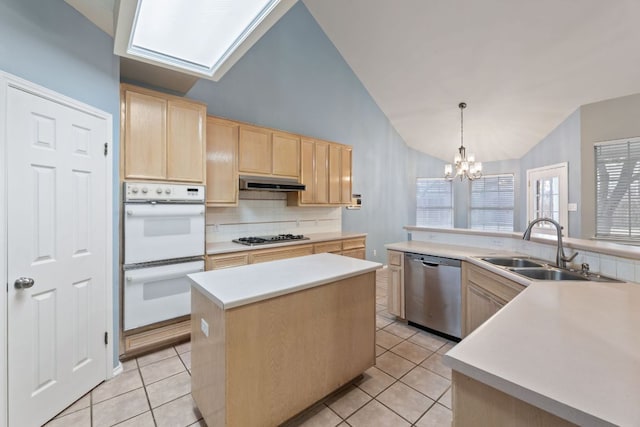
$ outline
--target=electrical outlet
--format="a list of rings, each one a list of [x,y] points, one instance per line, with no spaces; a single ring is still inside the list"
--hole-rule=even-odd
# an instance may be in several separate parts
[[[377,255],[377,251],[375,248],[373,251],[373,256],[376,257]]]
[[[210,336],[209,335],[209,326],[207,322],[203,319],[201,317],[201,330],[206,337]]]

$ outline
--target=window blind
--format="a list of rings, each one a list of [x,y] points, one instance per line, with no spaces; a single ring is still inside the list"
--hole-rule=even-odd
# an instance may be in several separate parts
[[[417,202],[416,221],[416,225],[423,226],[441,228],[453,228],[453,206],[452,183],[444,179],[436,178],[418,178],[416,184],[416,196]]]
[[[470,188],[470,215],[469,220],[470,228],[475,229],[495,231],[513,231],[514,219],[514,174],[502,174],[500,175],[488,175],[471,181]]]
[[[595,144],[596,192],[596,237],[635,241],[640,239],[640,138],[612,143]]]

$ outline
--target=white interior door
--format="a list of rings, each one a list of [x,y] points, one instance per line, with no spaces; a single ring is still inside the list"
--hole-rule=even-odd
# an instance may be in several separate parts
[[[104,342],[107,314],[107,256],[106,235],[109,207],[106,191],[108,160],[104,153],[104,144],[108,139],[108,120],[9,86],[7,90],[7,255],[8,292],[7,299],[8,359],[8,417],[10,426],[39,426],[106,378],[107,347]],[[21,283],[22,289],[15,288]]]

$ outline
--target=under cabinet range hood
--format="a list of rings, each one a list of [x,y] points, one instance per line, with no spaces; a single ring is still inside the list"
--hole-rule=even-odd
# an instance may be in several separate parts
[[[304,191],[306,188],[304,184],[301,184],[294,179],[263,177],[240,176],[239,190],[273,191],[290,192],[297,191]]]

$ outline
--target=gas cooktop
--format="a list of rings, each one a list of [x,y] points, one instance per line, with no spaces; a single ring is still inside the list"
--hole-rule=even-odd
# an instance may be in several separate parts
[[[265,244],[279,243],[300,240],[308,240],[309,238],[302,235],[284,234],[278,234],[280,235],[258,236],[244,237],[232,240],[233,242],[249,246]]]

